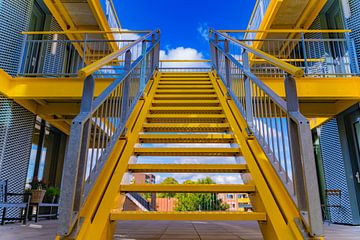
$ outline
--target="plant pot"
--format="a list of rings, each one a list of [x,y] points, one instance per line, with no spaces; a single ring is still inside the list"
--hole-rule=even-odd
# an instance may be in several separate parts
[[[31,201],[31,203],[40,203],[42,202],[46,192],[46,190],[41,190],[35,189],[37,190],[32,190]]]

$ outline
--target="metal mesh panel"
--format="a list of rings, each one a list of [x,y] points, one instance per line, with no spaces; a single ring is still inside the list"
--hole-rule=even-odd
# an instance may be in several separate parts
[[[350,9],[351,13],[351,17],[347,19],[345,19],[346,27],[347,28],[352,30],[351,34],[350,32],[350,37],[354,40],[355,44],[355,49],[358,60],[359,63],[360,61],[360,20],[359,22],[360,16],[360,1],[358,0],[349,0]]]
[[[47,49],[45,50],[44,65],[44,73],[58,73],[63,71],[63,65],[65,53],[65,45],[61,44],[58,44],[53,46],[51,45],[47,45]],[[59,25],[56,21],[54,17],[52,17],[50,24],[50,31],[61,31],[61,27]],[[60,40],[65,40],[65,35],[56,35],[59,41]],[[55,35],[49,35],[47,40],[52,40],[53,36]],[[56,51],[56,54],[53,54],[52,51]],[[51,49],[54,47],[56,49]],[[54,64],[54,63],[58,63],[59,64]]]
[[[0,172],[0,179],[8,180],[8,191],[20,193],[24,191],[29,159],[31,148],[33,129],[34,129],[35,117],[33,114],[11,100],[10,100],[5,97],[0,95]],[[19,214],[19,209],[9,209],[7,212],[7,217],[11,217]],[[22,200],[18,197],[8,200],[17,202]]]
[[[333,119],[321,127],[320,141],[321,153],[323,161],[325,179],[326,189],[331,190],[341,190],[341,208],[329,207],[331,222],[346,224],[353,224],[353,219],[349,197],[348,185],[346,179],[344,160],[340,142],[337,121]],[[333,196],[329,196],[327,204],[330,205],[336,205],[340,203],[338,197]]]
[[[0,0],[0,37],[1,41],[0,48],[0,68],[4,69],[8,73],[13,76],[16,75],[20,60],[21,55],[21,51],[23,43],[23,37],[20,32],[27,30],[29,24],[33,2],[33,0],[20,1],[8,0]]]

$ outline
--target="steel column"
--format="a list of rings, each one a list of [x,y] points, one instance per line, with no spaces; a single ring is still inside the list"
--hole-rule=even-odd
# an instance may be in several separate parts
[[[307,55],[307,51],[305,41],[304,33],[303,32],[299,35],[301,35],[301,39],[303,52],[304,62],[305,70],[305,74],[308,74],[308,68]]]
[[[78,121],[75,118],[72,124],[64,165],[62,179],[61,197],[59,211],[59,216],[58,233],[65,236],[70,234],[75,223],[74,221],[80,209],[82,196],[84,185],[85,169],[86,165],[91,123],[91,117],[87,122]],[[94,78],[91,75],[84,80],[83,96],[81,104],[80,113],[86,115],[90,113],[92,109],[93,96],[94,92]]]
[[[250,78],[246,75],[244,74],[245,102],[246,109],[245,110],[247,123],[250,128],[254,127],[253,126],[253,121],[252,102],[252,95]],[[248,53],[245,49],[243,53],[242,52],[242,57],[244,70],[249,71],[250,69],[250,65],[249,60]]]
[[[127,120],[127,114],[129,106],[128,105],[129,87],[129,78],[131,81],[131,73],[124,81],[123,90],[122,88],[123,93],[122,98],[122,102],[121,107],[122,105],[120,120],[121,118],[121,124],[125,124],[126,118]],[[131,66],[131,55],[132,55],[130,50],[128,50],[125,54],[125,72],[127,72],[130,70]]]
[[[309,121],[303,117],[299,111],[299,106],[296,88],[296,80],[289,74],[285,79],[285,87],[288,113],[287,115],[288,131],[290,143],[290,151],[292,163],[293,180],[297,199],[297,206],[307,226],[311,227],[310,231],[313,236],[321,236],[323,233],[322,217],[320,204],[320,200],[316,168],[312,142],[312,138]]]
[[[145,40],[142,43],[142,56],[144,56],[143,60],[142,61],[140,73],[140,86],[139,91],[142,92],[145,87],[146,70],[147,63],[147,59],[145,55],[146,55],[146,50],[147,44]]]
[[[230,89],[231,87],[231,77],[230,60],[228,59],[229,58],[225,56],[225,75],[227,88]],[[227,55],[229,52],[229,42],[226,38],[224,41],[224,51]]]

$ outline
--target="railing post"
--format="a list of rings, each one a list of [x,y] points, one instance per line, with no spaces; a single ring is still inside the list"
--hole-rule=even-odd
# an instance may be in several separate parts
[[[246,108],[245,110],[246,114],[246,118],[249,128],[252,128],[253,126],[252,104],[252,95],[250,78],[244,72],[244,80],[245,100],[245,104]],[[245,49],[242,54],[242,58],[244,71],[250,71],[250,65],[249,60],[248,53]]]
[[[58,232],[62,235],[68,235],[70,230],[74,226],[76,217],[80,210],[82,202],[85,179],[86,166],[91,127],[91,117],[84,122],[81,122],[74,120],[72,124],[69,141],[64,164],[61,188],[61,198],[59,211],[60,215]],[[84,81],[83,93],[80,111],[81,114],[88,114],[92,111],[92,107],[94,90],[94,78],[91,76],[87,76]]]
[[[142,92],[145,87],[146,69],[147,64],[147,60],[146,56],[147,44],[145,39],[143,42],[142,40],[142,54],[143,58],[141,66],[140,79],[140,86],[139,91]]]
[[[84,38],[83,54],[81,66],[83,66],[80,68],[84,68],[85,66],[86,51],[87,45],[88,34],[86,32]]]
[[[24,36],[22,48],[21,52],[21,56],[20,58],[18,71],[17,75],[23,74],[25,73],[25,69],[26,59],[27,46],[28,42],[27,43],[28,36],[26,33]]]
[[[301,35],[301,39],[303,52],[304,60],[305,74],[308,74],[308,66],[307,53],[306,48],[305,37],[303,32],[301,32],[300,35]]]
[[[218,47],[219,40],[218,39],[218,34],[216,33],[214,33],[214,44],[215,48],[214,46],[215,54],[215,66],[217,70],[219,70],[218,55],[219,55],[217,47]]]
[[[122,99],[121,120],[121,124],[125,124],[125,123],[127,116],[128,108],[129,88],[129,84],[128,79],[131,79],[131,76],[129,76],[124,80],[124,84],[122,92]],[[125,54],[125,72],[128,73],[131,67],[131,61],[132,55],[130,50],[128,50]]]
[[[309,123],[306,118],[299,118],[303,119],[297,122],[291,117],[296,115],[300,116],[298,99],[297,94],[295,78],[289,75],[285,78],[285,86],[287,105],[287,115],[288,131],[290,146],[290,153],[291,157],[294,186],[297,200],[297,206],[307,225],[311,227],[310,231],[314,236],[318,236],[322,235],[323,231],[322,219],[318,183],[315,160],[313,150],[312,137]]]
[[[224,56],[225,58],[225,73],[226,81],[226,85],[228,89],[231,89],[231,78],[230,80],[231,76],[230,61],[229,59],[228,59],[226,55]],[[229,42],[226,38],[224,41],[224,50],[225,54],[228,54],[229,52]]]
[[[155,65],[155,53],[156,52],[152,51],[151,56],[151,67],[153,70],[156,66]],[[152,34],[151,39],[152,47],[155,43],[156,39],[155,34]]]

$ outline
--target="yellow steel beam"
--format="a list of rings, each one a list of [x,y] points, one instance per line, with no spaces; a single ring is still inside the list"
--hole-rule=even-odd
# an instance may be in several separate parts
[[[332,118],[311,118],[310,120],[309,118],[310,124],[311,129],[312,129],[316,128],[320,126]]]
[[[151,172],[168,173],[172,172],[173,173],[186,173],[195,172],[210,173],[214,172],[219,173],[239,173],[246,172],[248,169],[246,164],[128,164],[128,170],[132,172]]]
[[[111,211],[110,219],[114,221],[120,220],[123,221],[145,220],[152,221],[172,221],[170,220],[179,221],[267,221],[266,213],[260,212],[228,212],[230,211],[222,212],[160,212],[150,212],[128,211],[122,211],[118,209],[115,209]]]
[[[159,86],[159,88],[163,87],[165,85],[211,85],[210,81],[209,80],[207,81],[198,81],[192,80],[194,81],[188,81],[190,80],[184,81],[179,80],[177,81],[160,81]]]
[[[38,98],[42,99],[47,98],[70,98],[81,99],[82,95],[83,85],[84,80],[81,78],[13,78],[4,78],[6,77],[0,79],[0,92],[9,97],[14,99],[16,98],[31,99]],[[97,97],[114,79],[100,79],[102,78],[96,80],[94,93]],[[0,73],[3,77],[4,71],[0,70]]]
[[[238,156],[242,153],[241,152],[239,148],[184,148],[179,148],[181,147],[175,148],[168,147],[164,148],[158,148],[154,147],[148,148],[143,147],[141,148],[134,148],[134,154],[138,156]]]
[[[43,105],[38,106],[37,111],[37,113],[47,115],[75,115],[79,114],[80,110],[80,102],[78,103],[50,103]]]
[[[235,137],[231,134],[194,134],[190,133],[186,134],[158,134],[155,133],[151,134],[140,134],[139,137],[139,141],[142,143],[148,142],[155,143],[197,143],[195,142],[202,143],[229,143],[233,142],[234,138]]]
[[[348,100],[360,100],[360,77],[339,77],[319,78],[305,77],[303,78],[297,78],[296,80],[298,97],[301,99],[306,98],[314,100],[319,99],[326,100],[324,99],[333,100],[339,99]],[[269,87],[278,95],[285,98],[284,78],[261,78],[262,81]]]
[[[202,192],[211,193],[250,193],[255,192],[255,186],[247,184],[131,184],[127,185],[120,185],[120,192],[134,192],[145,193],[149,192],[164,193],[172,192],[179,193],[198,193]]]
[[[325,118],[323,117],[328,118],[336,115],[347,109],[357,103],[360,102],[360,100],[337,100],[339,101],[321,102],[300,102],[300,110],[302,114],[309,118],[320,118],[318,117]]]

